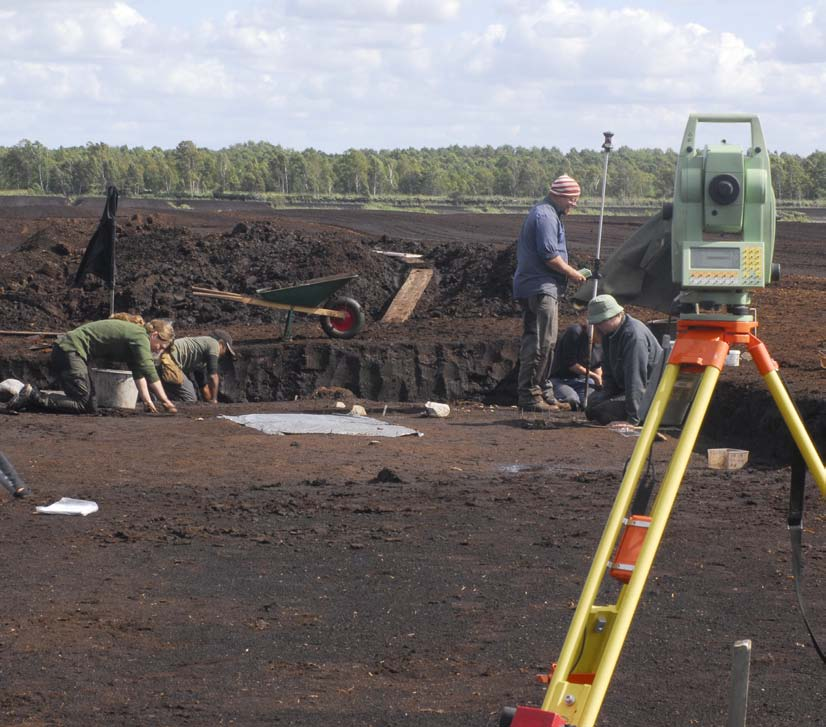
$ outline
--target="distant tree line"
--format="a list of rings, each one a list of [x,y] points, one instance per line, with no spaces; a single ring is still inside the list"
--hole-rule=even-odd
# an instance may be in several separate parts
[[[584,196],[600,196],[604,157],[599,151],[573,149],[564,154],[557,148],[486,146],[383,150],[351,149],[337,155],[310,149],[295,151],[265,142],[248,142],[217,150],[199,148],[191,141],[182,141],[173,149],[112,146],[102,143],[52,149],[24,139],[12,147],[0,147],[0,190],[26,190],[38,193],[72,196],[103,193],[110,183],[128,195],[171,195],[198,196],[239,193],[251,195],[273,193],[300,195],[424,195],[462,197],[500,196],[537,198],[544,195],[550,180],[565,172],[580,181]],[[670,150],[618,148],[611,154],[606,194],[618,200],[665,199],[672,195],[677,154]],[[826,153],[817,151],[805,157],[784,153],[772,153],[772,175],[776,194],[780,200],[810,200],[826,198]]]

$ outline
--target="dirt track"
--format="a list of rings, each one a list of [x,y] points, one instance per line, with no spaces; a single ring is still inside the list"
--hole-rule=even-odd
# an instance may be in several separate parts
[[[0,502],[6,601],[0,623],[0,722],[4,725],[341,725],[477,727],[495,724],[502,704],[539,704],[543,691],[532,679],[556,658],[633,440],[562,417],[556,429],[528,430],[514,408],[455,403],[449,420],[421,419],[422,402],[364,402],[372,414],[417,429],[425,436],[385,439],[314,435],[271,437],[215,417],[219,414],[261,411],[331,411],[332,400],[304,398],[296,402],[190,405],[176,417],[142,415],[70,417],[29,413],[0,417],[1,446],[34,491],[32,499]],[[725,724],[731,644],[741,638],[754,640],[749,723],[766,727],[823,724],[824,674],[795,609],[785,517],[789,469],[751,465],[734,473],[711,472],[698,452],[690,469],[598,724],[602,726]],[[822,415],[822,372],[814,356],[825,325],[826,293],[817,225],[781,227],[776,258],[792,275],[759,302],[763,334],[791,387]],[[513,239],[519,216],[466,219],[341,213],[286,214],[276,224],[315,236],[322,221],[340,225],[342,242],[385,235],[400,244],[493,245]],[[809,615],[819,633],[826,635],[824,507],[811,487],[804,540]],[[154,213],[158,226],[185,225],[193,239],[256,223],[254,213]],[[33,508],[64,495],[97,500],[100,512],[79,519],[34,515]],[[0,249],[13,250],[50,222],[2,212]],[[458,317],[424,317],[398,335],[433,340],[469,330]],[[730,399],[757,396],[756,373],[746,366],[725,372]],[[594,221],[572,219],[569,229],[575,253],[586,257]],[[61,223],[80,247],[100,210]],[[726,446],[756,418],[716,427],[713,445]],[[516,320],[503,309],[486,327],[512,336]],[[655,445],[655,467],[661,475],[675,442]],[[630,222],[609,226],[608,241],[623,239]]]

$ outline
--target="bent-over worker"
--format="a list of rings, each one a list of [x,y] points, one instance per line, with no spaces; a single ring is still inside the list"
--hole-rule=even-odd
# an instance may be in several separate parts
[[[553,394],[558,402],[569,405],[573,411],[582,410],[586,384],[586,371],[588,374],[588,386],[591,393],[602,386],[602,363],[603,355],[601,342],[596,340],[600,335],[595,331],[593,346],[589,336],[588,326],[583,323],[577,323],[568,327],[561,337],[555,350],[548,384],[553,390]]]
[[[217,404],[220,384],[219,361],[224,356],[235,357],[232,336],[224,330],[217,330],[209,336],[183,337],[175,340],[168,353],[181,374],[174,380],[162,372],[163,386],[172,400],[184,402],[194,402],[198,400],[196,384],[204,401]]]
[[[28,383],[7,405],[7,409],[14,411],[33,409],[70,413],[92,413],[96,411],[94,392],[88,369],[89,361],[93,359],[123,362],[129,367],[138,390],[139,395],[147,410],[157,414],[157,409],[150,395],[150,389],[166,411],[174,413],[178,410],[165,394],[156,370],[153,354],[158,355],[174,341],[174,327],[165,320],[153,320],[143,326],[127,320],[107,319],[87,323],[66,333],[53,345],[50,362],[51,373],[65,393],[42,393],[34,386]]]
[[[663,351],[655,336],[645,324],[628,314],[611,295],[604,294],[595,296],[588,304],[588,322],[596,327],[601,334],[603,351],[603,388],[589,396],[586,417],[602,424],[625,420],[637,426],[641,421],[640,407],[646,387],[660,361]]]

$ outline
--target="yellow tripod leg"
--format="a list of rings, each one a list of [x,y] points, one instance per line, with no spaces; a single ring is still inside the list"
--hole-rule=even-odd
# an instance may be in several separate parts
[[[631,578],[624,590],[622,601],[611,633],[606,644],[603,660],[606,668],[597,671],[592,688],[592,698],[583,711],[580,727],[593,727],[624,643],[663,535],[692,453],[704,418],[708,409],[721,371],[710,365],[705,370],[676,447],[650,513],[651,523],[636,562],[635,568]]]
[[[668,364],[665,370],[613,506],[590,570],[555,671],[541,708],[562,716],[573,727],[593,727],[617,663],[685,471],[720,373],[716,367],[706,367],[678,443],[654,503],[651,514],[652,520],[630,581],[623,589],[616,607],[603,608],[594,606],[596,595],[606,575],[608,562],[641,475],[656,433],[680,370],[679,364]],[[606,618],[600,625],[605,634],[599,646],[600,650],[592,684],[568,682],[569,676],[584,648],[586,633],[595,613]]]
[[[597,549],[553,676],[542,707],[545,711],[552,711],[553,693],[557,684],[572,671],[579,648],[579,642],[605,572],[606,565],[611,556],[612,549],[622,527],[622,521],[629,508],[652,444],[679,371],[679,367],[668,365],[660,382],[638,441],[633,452]]]
[[[777,371],[773,370],[763,375],[764,380],[809,470],[823,495],[826,496],[826,468],[823,463]]]

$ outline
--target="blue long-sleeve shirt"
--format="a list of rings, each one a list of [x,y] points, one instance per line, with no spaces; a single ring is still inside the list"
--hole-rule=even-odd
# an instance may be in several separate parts
[[[516,299],[525,298],[542,293],[558,298],[566,290],[567,278],[563,273],[551,270],[546,262],[558,256],[568,263],[568,253],[564,227],[558,211],[548,196],[531,209],[524,221],[517,242],[517,266],[513,282],[513,294]]]

